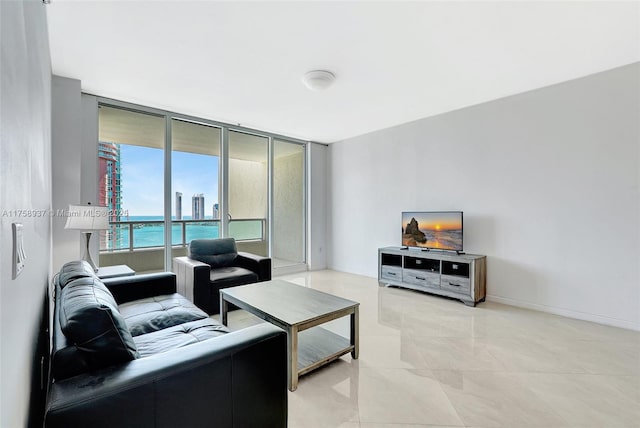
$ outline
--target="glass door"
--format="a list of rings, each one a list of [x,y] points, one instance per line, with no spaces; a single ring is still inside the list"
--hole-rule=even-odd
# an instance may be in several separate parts
[[[176,119],[172,119],[171,128],[172,156],[171,160],[172,216],[172,257],[184,256],[187,252],[187,246],[192,239],[217,238],[221,236],[220,217],[220,160],[221,132],[220,128]]]
[[[109,230],[100,232],[100,266],[108,266],[124,264],[136,271],[164,271],[164,168],[165,126],[164,117],[110,106],[100,106],[98,118],[98,198],[99,204],[109,207]]]

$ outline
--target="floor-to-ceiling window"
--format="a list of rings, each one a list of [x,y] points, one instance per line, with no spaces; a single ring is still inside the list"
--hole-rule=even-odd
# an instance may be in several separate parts
[[[164,259],[164,168],[165,120],[161,116],[101,105],[99,109],[98,146],[98,200],[100,204],[108,207],[110,228],[101,232],[100,250],[109,254],[109,257],[101,258],[101,265],[126,264],[137,270],[154,270]],[[145,250],[135,258],[132,249]]]
[[[101,204],[107,205],[114,214],[110,219],[110,229],[104,232],[101,242],[100,266],[126,264],[139,272],[170,269],[172,257],[185,255],[189,241],[198,238],[234,237],[239,250],[272,257],[274,267],[298,265],[305,266],[305,144],[295,140],[164,111],[112,101],[101,101],[99,111],[99,191]]]
[[[186,246],[192,239],[217,238],[221,236],[220,212],[220,164],[221,128],[175,119],[171,119],[171,138],[172,156],[171,161],[172,257],[186,255]]]

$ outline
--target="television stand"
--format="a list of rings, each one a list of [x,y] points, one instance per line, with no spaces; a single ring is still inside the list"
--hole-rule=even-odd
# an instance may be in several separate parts
[[[385,247],[378,250],[379,267],[378,272],[379,286],[396,286],[454,298],[460,300],[469,306],[474,306],[479,302],[484,301],[486,296],[486,256],[470,254],[455,254],[451,252],[438,252],[432,251],[425,255],[422,251],[405,250],[401,247]]]

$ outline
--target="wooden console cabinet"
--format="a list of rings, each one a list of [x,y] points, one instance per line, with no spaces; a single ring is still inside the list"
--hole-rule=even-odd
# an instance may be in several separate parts
[[[403,249],[399,247],[386,247],[378,249],[378,279],[380,286],[397,286],[455,298],[460,300],[469,306],[473,306],[477,303],[485,300],[486,292],[486,256],[480,255],[451,253],[438,251],[425,251],[418,249]]]

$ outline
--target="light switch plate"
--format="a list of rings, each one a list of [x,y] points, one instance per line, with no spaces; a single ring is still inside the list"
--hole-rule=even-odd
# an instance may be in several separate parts
[[[13,241],[13,260],[12,279],[16,279],[20,274],[24,268],[25,264],[26,256],[24,249],[23,238],[23,225],[20,223],[12,223]]]

